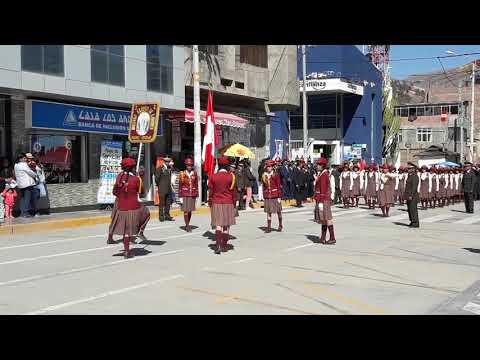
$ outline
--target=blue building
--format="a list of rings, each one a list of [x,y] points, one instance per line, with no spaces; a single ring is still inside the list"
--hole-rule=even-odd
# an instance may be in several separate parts
[[[338,164],[346,160],[362,157],[368,162],[382,163],[382,140],[383,136],[382,125],[382,74],[355,45],[318,45],[307,47],[306,59],[307,65],[307,79],[306,84],[308,119],[308,131],[309,145],[305,155],[314,159],[322,156],[327,158],[331,164]],[[301,105],[297,110],[277,112],[271,119],[271,154],[277,154],[284,158],[290,157],[303,156],[303,110]],[[302,75],[302,57],[298,55],[297,69],[300,79]],[[303,81],[300,81],[300,98],[302,95]]]

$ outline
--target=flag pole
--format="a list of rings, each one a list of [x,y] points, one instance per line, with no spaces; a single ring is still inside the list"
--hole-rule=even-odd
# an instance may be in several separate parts
[[[195,170],[198,176],[198,189],[199,197],[197,197],[196,202],[197,207],[201,207],[202,195],[202,184],[201,153],[202,155],[201,146],[201,134],[200,111],[200,97],[199,74],[199,62],[198,45],[193,45],[193,49],[192,53],[193,57],[193,75],[194,109],[194,162]]]

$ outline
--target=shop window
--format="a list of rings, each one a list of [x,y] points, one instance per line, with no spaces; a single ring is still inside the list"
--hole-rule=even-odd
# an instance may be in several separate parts
[[[198,48],[199,52],[207,53],[211,55],[218,55],[218,45],[198,45]]]
[[[147,87],[149,91],[152,91],[170,94],[173,94],[173,49],[172,45],[147,45],[146,48],[147,72]]]
[[[118,86],[125,86],[125,77],[124,54],[124,45],[91,45],[91,78],[92,82],[103,83]]]
[[[432,140],[432,128],[417,128],[417,142],[431,142]]]
[[[64,45],[21,45],[21,62],[22,70],[32,72],[58,76],[64,76]]]
[[[30,136],[31,151],[38,160],[43,165],[47,184],[64,183],[76,183],[81,182],[81,136],[49,135],[38,134]]]
[[[240,62],[243,63],[252,65],[264,68],[268,68],[268,45],[240,45]]]

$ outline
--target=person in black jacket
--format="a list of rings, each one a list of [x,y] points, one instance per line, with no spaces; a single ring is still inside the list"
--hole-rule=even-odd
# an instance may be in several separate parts
[[[418,207],[419,198],[418,189],[419,178],[417,174],[417,166],[409,161],[408,166],[408,177],[406,182],[404,196],[407,201],[408,213],[410,221],[411,222],[409,226],[413,228],[419,228]]]
[[[172,190],[171,179],[172,174],[171,167],[167,166],[173,159],[166,157],[161,159],[161,166],[155,170],[155,182],[158,187],[159,199],[159,220],[162,222],[166,220],[169,221],[174,221],[173,217],[170,216],[171,194]]]
[[[476,169],[475,167],[474,172],[476,176],[476,182],[474,188],[474,200],[480,200],[480,164],[477,164]]]
[[[294,197],[296,201],[296,207],[302,207],[303,200],[305,202],[306,197],[307,173],[304,168],[305,164],[304,160],[297,161],[297,166],[293,172],[293,181],[295,186],[294,193]]]
[[[474,213],[474,192],[476,180],[476,176],[472,170],[471,166],[473,165],[469,162],[465,162],[465,172],[462,179],[462,186],[464,193],[464,199],[466,211],[468,213]]]

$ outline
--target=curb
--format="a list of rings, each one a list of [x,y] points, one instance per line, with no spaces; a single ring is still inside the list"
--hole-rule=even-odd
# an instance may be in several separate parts
[[[58,230],[62,229],[103,224],[109,224],[111,220],[111,215],[99,215],[97,216],[48,221],[25,224],[15,224],[11,227],[4,223],[0,228],[0,236],[4,235],[8,235],[12,233],[12,227],[14,234],[20,234],[37,232]],[[205,214],[210,213],[209,207],[203,206],[192,213],[197,214]],[[175,209],[170,211],[171,217],[178,217],[183,215],[183,212],[179,209]],[[158,210],[150,210],[151,219],[158,219]],[[282,206],[290,206],[294,204],[294,201],[282,200]],[[263,202],[259,202],[253,206],[257,209],[263,207]]]

